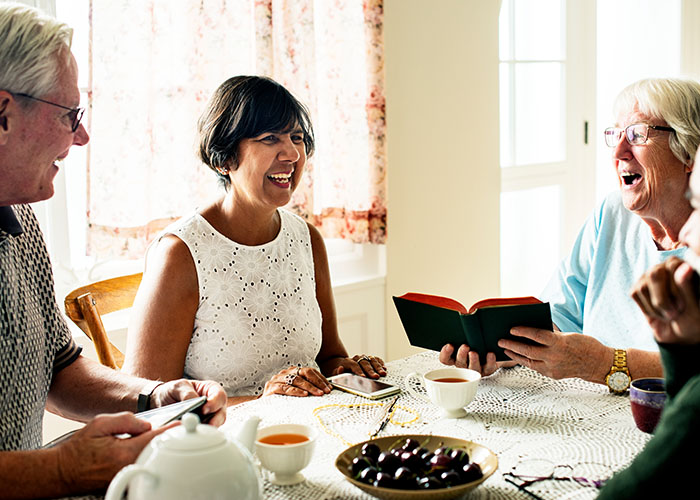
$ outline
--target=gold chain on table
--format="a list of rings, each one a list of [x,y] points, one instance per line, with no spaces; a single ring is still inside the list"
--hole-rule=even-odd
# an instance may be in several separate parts
[[[324,423],[320,415],[321,412],[330,408],[346,408],[348,409],[362,407],[381,406],[385,403],[377,402],[375,403],[361,403],[341,404],[337,403],[329,404],[318,407],[313,410],[313,414],[319,422],[324,432],[340,440],[348,446],[352,446],[355,443],[352,443],[343,438],[339,433],[332,430]],[[404,426],[415,422],[420,418],[420,414],[414,410],[401,405],[396,405],[393,409],[389,418],[389,422],[395,425]],[[394,417],[398,408],[408,413],[413,415],[413,418],[407,421],[401,422],[394,421]]]

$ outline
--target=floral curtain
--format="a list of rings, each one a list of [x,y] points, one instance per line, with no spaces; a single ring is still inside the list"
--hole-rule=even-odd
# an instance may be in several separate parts
[[[348,239],[354,242],[384,243],[386,238],[386,185],[385,108],[383,78],[382,0],[134,0],[117,2],[91,2],[90,133],[88,184],[88,252],[101,258],[116,257],[141,257],[150,239],[164,226],[219,194],[215,176],[195,158],[196,122],[213,90],[228,77],[240,74],[268,75],[283,84],[311,109],[318,149],[309,162],[303,182],[288,208],[318,226],[326,237]]]

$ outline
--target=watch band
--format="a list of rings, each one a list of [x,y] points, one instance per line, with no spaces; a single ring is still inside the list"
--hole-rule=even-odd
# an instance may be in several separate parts
[[[137,412],[142,412],[150,409],[150,400],[153,393],[158,387],[165,382],[159,381],[152,381],[144,387],[141,391],[138,396],[137,405]]]
[[[624,371],[627,371],[627,354],[626,350],[620,349],[616,349],[614,352],[614,361],[613,366]]]
[[[628,389],[631,378],[627,364],[627,352],[623,349],[615,349],[613,360],[613,364],[605,380],[611,392],[618,394],[622,394]]]

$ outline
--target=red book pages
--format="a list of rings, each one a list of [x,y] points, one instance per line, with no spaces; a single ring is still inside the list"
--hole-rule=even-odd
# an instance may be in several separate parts
[[[405,293],[401,298],[457,311],[463,314],[473,314],[477,309],[489,307],[496,307],[508,305],[536,304],[542,301],[532,296],[508,298],[491,298],[480,300],[474,304],[468,309],[456,300],[445,297],[435,295],[416,293]]]

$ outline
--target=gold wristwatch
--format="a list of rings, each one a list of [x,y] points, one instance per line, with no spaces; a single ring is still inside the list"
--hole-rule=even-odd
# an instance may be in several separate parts
[[[626,392],[630,385],[631,379],[627,365],[627,354],[625,350],[620,349],[616,349],[614,353],[614,359],[613,364],[608,374],[604,380],[609,388],[610,392],[617,394],[622,394]]]

